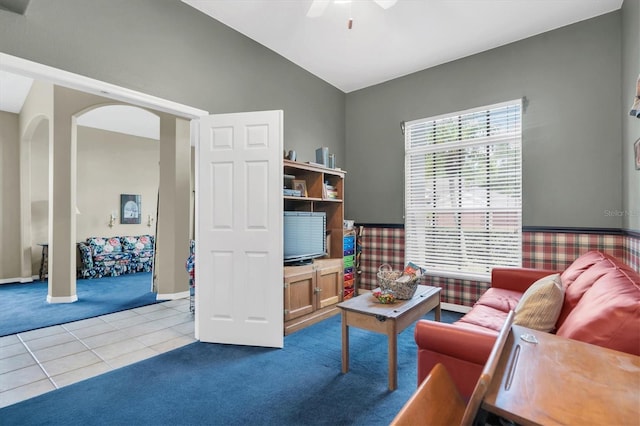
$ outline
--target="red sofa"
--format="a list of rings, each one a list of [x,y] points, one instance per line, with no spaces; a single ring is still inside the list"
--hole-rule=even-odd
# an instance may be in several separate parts
[[[640,356],[640,275],[618,259],[593,250],[576,259],[560,276],[564,290],[564,299],[555,330],[557,335]],[[485,292],[471,310],[458,321],[452,324],[421,320],[416,324],[414,335],[418,348],[418,383],[421,383],[435,365],[440,362],[447,368],[462,395],[467,397],[471,394],[509,310],[513,310],[528,287],[539,279],[557,272],[553,271],[518,268],[497,268],[492,271],[491,288]]]

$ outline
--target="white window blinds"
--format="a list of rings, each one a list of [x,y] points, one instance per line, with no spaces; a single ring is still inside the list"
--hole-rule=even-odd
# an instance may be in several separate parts
[[[522,203],[521,168],[521,101],[517,100],[446,115],[408,122],[405,127],[405,259],[427,267],[429,274],[487,281],[494,266],[521,266],[521,207]]]

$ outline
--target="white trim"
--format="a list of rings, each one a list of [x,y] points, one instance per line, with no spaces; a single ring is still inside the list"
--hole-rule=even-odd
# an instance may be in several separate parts
[[[454,279],[467,280],[473,281],[491,283],[491,278],[490,274],[478,274],[459,272],[436,270],[432,269],[428,269],[424,274],[425,275],[433,277]]]
[[[21,283],[20,284],[26,283],[30,283],[36,280],[37,276],[29,278],[22,278],[18,277],[14,278],[10,278],[0,279],[0,285],[7,284]]]
[[[210,114],[206,111],[125,88],[59,69],[10,55],[0,52],[0,70],[27,76],[36,79],[45,80],[57,85],[96,95],[171,114],[184,118],[193,119]]]
[[[70,296],[66,297],[53,297],[49,295],[47,295],[46,301],[51,304],[70,303],[76,302],[78,299],[77,295]]]
[[[190,296],[190,292],[189,290],[181,292],[170,294],[161,294],[157,293],[156,300],[174,300],[191,297]]]
[[[468,306],[461,305],[443,302],[442,304],[441,302],[441,309],[444,310],[461,313],[465,314],[471,311],[472,308]]]

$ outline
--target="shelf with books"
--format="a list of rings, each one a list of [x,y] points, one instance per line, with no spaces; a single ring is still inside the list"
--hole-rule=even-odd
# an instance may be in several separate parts
[[[327,168],[319,165],[304,163],[288,160],[284,160],[283,166],[284,188],[283,200],[284,204],[284,210],[295,211],[326,212],[326,228],[330,243],[328,248],[330,258],[342,258],[342,249],[344,209],[343,205],[344,197],[344,180],[346,172],[342,170]],[[300,196],[290,195],[290,190],[299,191]]]
[[[293,332],[330,316],[339,314],[339,310],[335,305],[344,299],[344,253],[343,240],[344,208],[343,204],[344,192],[344,171],[306,163],[284,160],[283,205],[285,211],[308,212],[324,212],[326,221],[326,247],[328,254],[326,258],[314,259],[312,265],[292,266],[285,266],[285,287],[284,291],[285,321],[285,335]]]

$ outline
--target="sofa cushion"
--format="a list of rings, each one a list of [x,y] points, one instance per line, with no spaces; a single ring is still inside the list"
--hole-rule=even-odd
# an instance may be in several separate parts
[[[120,253],[122,252],[122,246],[119,238],[117,237],[108,238],[96,237],[92,237],[87,239],[87,244],[90,246],[93,256],[100,255],[108,255]]]
[[[557,330],[557,335],[640,356],[640,276],[629,267],[617,261],[615,267],[610,269],[593,283]]]
[[[479,299],[475,305],[482,305],[504,312],[505,314],[512,310],[514,310],[523,294],[521,292],[499,288],[495,288],[491,287]]]
[[[482,329],[486,331],[494,330],[496,335],[501,328],[507,316],[508,312],[488,306],[476,304],[471,311],[467,313],[459,320],[454,323],[456,326],[460,326],[469,329],[473,329],[477,330]]]
[[[120,252],[115,253],[104,253],[98,254],[94,256],[93,261],[94,265],[97,265],[101,263],[104,263],[120,261],[128,261],[130,258],[128,254]]]
[[[580,301],[584,295],[596,281],[616,267],[615,262],[610,260],[600,253],[601,257],[599,261],[592,263],[588,269],[582,271],[578,274],[571,274],[569,283],[562,281],[565,292],[564,303],[556,325],[558,328],[563,324],[567,317]],[[570,274],[562,274],[562,277]]]
[[[140,236],[125,236],[120,238],[122,245],[126,251],[153,251],[153,241],[150,235],[142,235]]]
[[[514,324],[541,331],[548,332],[554,329],[563,304],[564,296],[564,292],[560,279],[560,274],[554,274],[542,278],[537,281],[528,288],[522,296],[515,309]]]
[[[561,273],[561,280],[565,288],[569,286],[583,273],[597,263],[607,259],[603,253],[596,251],[590,251],[580,256]]]

